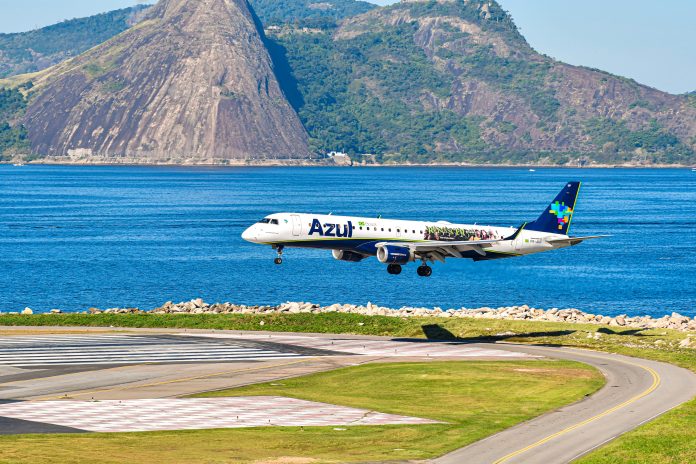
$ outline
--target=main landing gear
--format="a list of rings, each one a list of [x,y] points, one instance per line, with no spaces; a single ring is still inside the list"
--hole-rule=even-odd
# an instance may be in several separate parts
[[[393,275],[397,275],[401,273],[402,269],[401,265],[395,264],[389,264],[387,268],[388,273]]]
[[[432,274],[432,269],[431,267],[424,264],[424,265],[419,266],[417,269],[417,274],[422,277],[430,277]]]
[[[429,266],[424,264],[417,268],[417,274],[422,277],[430,277],[432,274],[432,268]],[[402,266],[397,264],[389,264],[387,268],[387,272],[392,275],[399,275],[402,271]]]
[[[277,256],[274,260],[275,265],[281,265],[283,262],[282,256],[284,248],[284,246],[283,245],[279,245],[277,246],[273,246],[273,247],[277,252]]]

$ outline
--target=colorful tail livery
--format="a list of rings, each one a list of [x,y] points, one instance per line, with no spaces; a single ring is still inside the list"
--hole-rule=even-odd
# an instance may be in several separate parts
[[[526,230],[550,233],[564,235],[568,235],[573,215],[581,184],[580,182],[568,182],[564,188],[556,197],[553,201],[539,217],[538,219],[526,225]]]
[[[485,226],[477,224],[455,224],[444,221],[412,221],[385,219],[381,217],[372,218],[296,213],[278,213],[267,216],[244,231],[242,238],[253,243],[269,245],[278,252],[275,262],[280,265],[283,261],[282,254],[286,247],[299,247],[331,250],[334,258],[340,261],[358,263],[369,257],[376,257],[379,262],[385,264],[390,274],[400,274],[402,266],[412,262],[422,262],[417,271],[419,276],[430,277],[432,270],[428,263],[454,258],[465,258],[479,261],[514,257],[549,251],[576,245],[586,240],[598,238],[602,236],[573,237],[568,235],[581,182],[567,182],[561,191],[544,211],[539,218],[518,228],[508,227]]]

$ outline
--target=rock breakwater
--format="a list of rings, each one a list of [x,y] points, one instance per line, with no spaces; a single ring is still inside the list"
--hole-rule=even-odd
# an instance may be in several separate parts
[[[657,318],[649,316],[632,316],[624,315],[610,316],[588,313],[574,308],[566,309],[551,308],[547,310],[530,307],[526,305],[493,308],[489,307],[448,309],[416,307],[388,308],[369,303],[365,305],[335,304],[327,306],[306,302],[288,302],[273,306],[258,306],[223,303],[208,304],[199,298],[191,301],[178,303],[168,302],[160,307],[148,311],[137,308],[112,308],[103,310],[91,307],[88,313],[95,314],[241,314],[253,315],[276,314],[294,314],[309,313],[313,314],[338,313],[405,318],[413,317],[493,319],[560,322],[582,324],[590,324],[642,329],[671,329],[685,332],[696,331],[696,319],[674,313]],[[55,315],[60,310],[50,310]],[[23,313],[30,314],[28,307]]]

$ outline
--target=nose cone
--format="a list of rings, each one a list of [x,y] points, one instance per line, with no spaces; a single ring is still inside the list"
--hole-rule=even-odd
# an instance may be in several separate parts
[[[242,239],[253,243],[256,239],[257,235],[255,226],[251,226],[244,231],[242,235]]]

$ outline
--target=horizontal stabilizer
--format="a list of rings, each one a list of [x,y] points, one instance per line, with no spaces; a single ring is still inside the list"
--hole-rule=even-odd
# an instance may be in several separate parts
[[[599,235],[595,236],[575,237],[552,239],[547,239],[546,242],[552,244],[563,244],[576,245],[586,240],[601,238],[609,237],[609,235]]]

